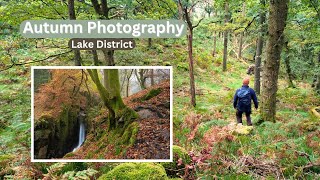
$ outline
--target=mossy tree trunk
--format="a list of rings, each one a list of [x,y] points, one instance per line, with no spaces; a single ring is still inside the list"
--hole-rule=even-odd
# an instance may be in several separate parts
[[[74,5],[74,0],[68,0],[68,4],[69,18],[71,20],[76,20],[76,17]],[[73,50],[74,52],[74,60],[75,66],[81,66],[81,57],[80,50]]]
[[[244,32],[242,32],[240,33],[239,42],[239,47],[238,56],[240,60],[242,57],[242,52],[243,42]],[[243,5],[242,14],[242,18],[246,18],[245,17],[246,13],[245,15],[246,5],[244,1]]]
[[[264,37],[266,29],[264,23],[265,23],[266,15],[264,8],[265,6],[265,0],[260,0],[261,7],[259,17],[260,18],[259,21],[260,26],[259,30],[259,34],[257,42],[257,46],[255,54],[256,54],[255,59],[254,57],[255,62],[254,81],[254,88],[257,94],[260,94],[260,88],[261,68],[261,61]]]
[[[223,36],[224,47],[223,52],[223,71],[226,71],[227,67],[227,62],[228,52],[227,47],[228,49],[228,30],[225,30]],[[228,21],[229,13],[229,9],[228,2],[225,2],[225,24],[227,24],[229,20]]]
[[[99,78],[98,72],[97,69],[88,69],[88,72],[91,78],[95,84],[99,92],[101,98],[107,108],[109,112],[109,119],[108,121],[109,129],[122,128],[124,128],[133,121],[133,119],[137,118],[137,116],[136,112],[125,105],[120,94],[120,86],[118,70],[116,69],[108,69],[103,71],[108,75],[104,76],[108,78],[104,79],[104,84],[106,84],[106,87],[104,87]]]
[[[276,122],[276,99],[278,78],[280,63],[280,57],[282,49],[283,43],[284,34],[283,33],[286,25],[286,21],[288,12],[288,0],[283,0],[281,1],[270,1],[269,14],[268,25],[269,23],[268,30],[268,40],[266,52],[267,58],[264,64],[263,68],[262,91],[262,99],[261,114],[262,120]]]

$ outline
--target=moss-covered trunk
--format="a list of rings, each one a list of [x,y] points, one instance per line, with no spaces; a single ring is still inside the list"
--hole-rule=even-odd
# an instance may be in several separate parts
[[[105,86],[103,86],[99,79],[98,73],[96,69],[88,69],[88,71],[98,90],[101,98],[107,108],[109,112],[109,122],[108,120],[109,129],[119,128],[123,128],[125,127],[132,122],[133,119],[137,118],[137,116],[136,112],[126,106],[123,102],[122,98],[120,94],[120,86],[118,70],[116,69],[110,69],[104,70],[105,75],[103,76],[105,77],[104,82]]]
[[[276,96],[278,88],[278,78],[280,63],[280,56],[282,49],[284,35],[283,34],[286,24],[287,15],[288,11],[288,0],[284,0],[282,1],[270,1],[269,13],[270,13],[268,21],[269,26],[268,27],[268,40],[266,52],[267,56],[263,67],[262,90],[262,94],[261,116],[264,121],[269,121],[276,122]]]

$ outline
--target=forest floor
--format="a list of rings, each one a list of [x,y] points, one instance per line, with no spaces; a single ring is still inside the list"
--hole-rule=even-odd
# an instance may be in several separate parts
[[[218,44],[217,56],[212,59],[210,47],[212,46],[211,39],[203,39],[197,38],[195,42],[195,59],[196,107],[190,106],[189,83],[189,77],[186,48],[186,42],[176,42],[176,45],[168,47],[155,40],[153,49],[147,49],[147,42],[139,42],[136,48],[129,53],[120,51],[116,52],[117,65],[173,65],[173,92],[173,144],[183,147],[186,151],[191,152],[200,160],[192,164],[196,167],[190,170],[194,177],[205,179],[267,179],[320,179],[320,174],[320,120],[311,114],[311,109],[320,105],[320,96],[315,93],[308,82],[300,81],[295,81],[296,88],[288,88],[283,68],[280,68],[279,85],[277,96],[277,109],[276,122],[263,122],[260,126],[256,124],[260,118],[259,111],[253,110],[252,119],[254,128],[250,135],[238,135],[231,133],[228,128],[230,123],[235,122],[235,111],[232,106],[232,99],[236,89],[241,87],[242,78],[247,76],[246,70],[252,62],[232,58],[232,52],[228,58],[227,72],[222,72],[222,43]],[[31,115],[30,102],[30,71],[20,67],[15,67],[0,74],[0,113],[0,122],[2,126],[0,130],[0,178],[5,175],[17,178],[26,177],[32,179],[43,178],[43,174],[48,173],[48,169],[53,163],[30,163],[30,119]],[[90,167],[98,170],[100,174],[109,172],[116,164],[111,163],[67,163],[69,169],[60,171],[62,173],[69,171],[80,171]],[[138,133],[136,144],[127,150],[127,155],[134,158],[140,153],[135,147],[142,147],[141,151],[149,150],[146,133]],[[58,59],[54,61],[39,63],[35,65],[72,65],[72,61]],[[96,153],[88,148],[83,158],[104,158],[105,154]],[[156,132],[159,136],[149,136],[161,140],[165,131],[156,131],[151,125],[145,132]],[[151,123],[159,124],[162,120],[161,118],[156,122],[151,119],[147,121],[139,120],[140,125]],[[146,105],[136,102],[131,102],[134,109]],[[119,152],[121,148],[115,149],[109,148],[110,154]],[[151,107],[156,107],[162,115],[166,114],[150,101]],[[102,109],[95,113],[102,116],[106,109]],[[96,144],[93,148],[97,149],[101,144]],[[91,56],[86,62],[92,63]],[[253,76],[249,86],[253,85]],[[102,131],[107,127],[101,126]],[[107,148],[100,146],[102,150]],[[152,149],[160,147],[149,147]],[[92,138],[89,134],[88,139]]]
[[[121,138],[111,132],[107,132],[107,128],[105,120],[107,116],[106,109],[103,107],[104,112],[95,118],[96,124],[101,124],[99,127],[95,126],[94,130],[88,133],[85,143],[76,151],[72,153],[68,153],[64,158],[75,159],[170,159],[170,81],[166,81],[148,88],[130,96],[124,99],[125,104],[136,111],[139,115],[139,117],[136,121],[139,127],[135,142],[131,147],[117,142],[117,140],[121,141]],[[159,94],[153,96],[149,99],[143,99],[153,90],[159,90],[160,90]]]
[[[316,94],[308,83],[296,81],[296,88],[288,88],[286,80],[281,74],[280,76],[277,97],[277,114],[275,123],[269,122],[264,122],[261,124],[257,124],[260,119],[259,112],[253,109],[252,119],[253,121],[253,131],[248,135],[240,135],[234,133],[234,126],[236,122],[235,111],[232,104],[234,94],[236,90],[241,87],[243,78],[247,76],[246,71],[250,63],[230,58],[227,72],[223,72],[219,60],[222,57],[218,56],[205,70],[196,66],[195,70],[196,90],[196,95],[197,104],[195,108],[190,106],[188,79],[184,78],[189,75],[187,71],[180,70],[174,74],[174,144],[184,147],[187,151],[191,151],[200,162],[195,164],[199,171],[195,172],[198,177],[244,178],[245,179],[270,177],[279,178],[286,178],[290,177],[299,178],[319,178],[320,168],[320,121],[311,113],[311,109],[320,105],[320,97]],[[253,86],[253,77],[251,77],[251,81],[249,85]],[[242,120],[246,126],[245,116]],[[259,101],[262,99],[258,96]]]

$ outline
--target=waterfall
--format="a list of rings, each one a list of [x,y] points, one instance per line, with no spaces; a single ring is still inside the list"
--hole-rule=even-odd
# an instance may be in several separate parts
[[[77,146],[73,149],[73,152],[77,150],[79,147],[80,149],[80,147],[85,140],[85,126],[83,121],[81,119],[80,121],[79,134],[79,138]]]

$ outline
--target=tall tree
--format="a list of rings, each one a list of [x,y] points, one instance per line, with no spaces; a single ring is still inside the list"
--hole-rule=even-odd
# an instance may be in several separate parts
[[[191,105],[195,107],[196,106],[195,87],[194,77],[193,66],[193,49],[192,45],[193,41],[193,31],[200,23],[203,19],[203,18],[199,20],[197,24],[195,25],[192,24],[191,15],[192,10],[196,3],[191,3],[191,5],[189,1],[184,2],[184,3],[180,0],[177,2],[180,4],[178,5],[182,7],[184,18],[185,16],[185,21],[187,22],[188,32],[187,36],[188,46],[189,65],[189,69],[190,85],[191,103]]]
[[[147,75],[148,71],[147,69],[135,69],[135,74],[138,81],[140,85],[141,89],[146,89],[146,81],[148,77]]]
[[[318,60],[316,67],[318,67],[317,70],[315,80],[314,86],[315,90],[319,95],[320,93],[320,69],[319,71],[320,67],[320,52],[318,52],[317,62]]]
[[[242,53],[243,41],[244,32],[242,32],[240,33],[239,42],[239,47],[238,56],[241,60],[242,57]],[[242,9],[242,17],[244,18],[246,14],[245,15],[246,5],[244,1]]]
[[[109,20],[117,16],[118,14],[111,15],[111,10],[116,9],[116,7],[115,6],[111,6],[108,4],[108,0],[101,0],[101,2],[100,4],[98,0],[91,0],[92,5],[96,13],[99,17],[101,19]],[[115,65],[114,58],[114,50],[102,50],[102,52],[103,52],[106,65],[110,66],[114,66]]]
[[[276,122],[276,98],[278,78],[280,63],[280,57],[282,49],[283,44],[284,34],[283,34],[286,24],[287,15],[288,11],[288,4],[289,0],[271,0],[270,2],[268,24],[268,39],[266,52],[267,58],[264,64],[263,71],[262,88],[262,99],[261,114],[262,120]]]
[[[226,71],[227,67],[227,63],[228,49],[228,29],[227,29],[224,31],[223,40],[224,47],[223,52],[223,71]],[[225,23],[226,25],[229,21],[229,6],[227,0],[225,3]]]
[[[74,0],[68,0],[68,4],[69,18],[71,20],[76,20],[76,16],[74,6]],[[74,62],[76,66],[81,66],[81,59],[80,50],[73,50],[74,54]]]
[[[259,34],[257,42],[256,51],[255,62],[254,81],[254,88],[257,94],[260,94],[260,90],[261,82],[260,84],[261,70],[261,60],[263,45],[264,41],[264,37],[266,29],[264,24],[265,24],[266,15],[265,10],[265,0],[260,0],[260,5],[261,3],[262,8],[260,8],[259,19],[260,28],[259,29]]]

